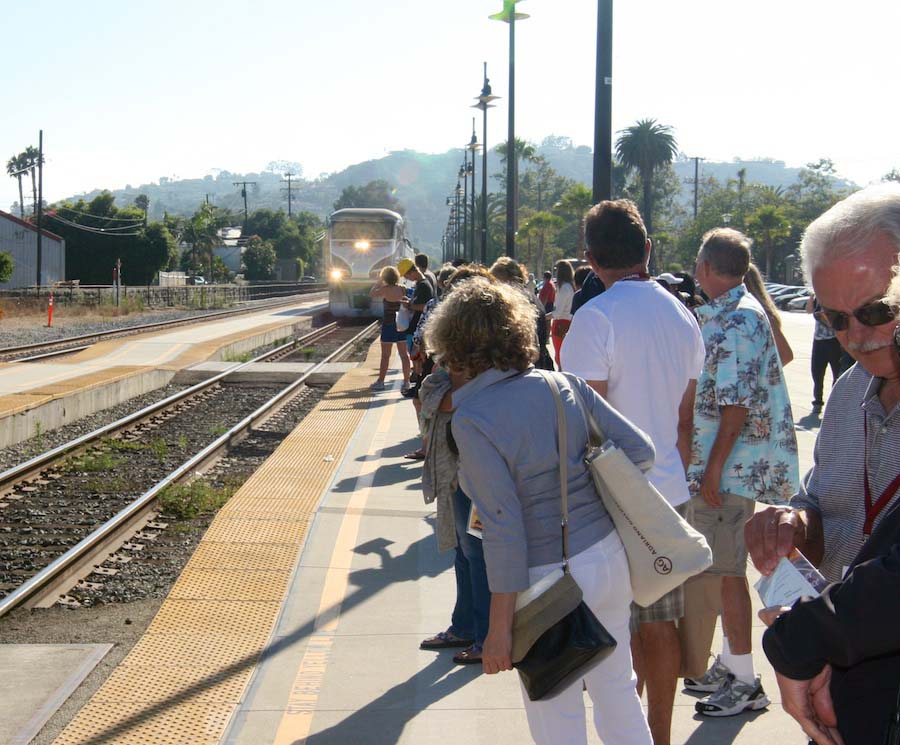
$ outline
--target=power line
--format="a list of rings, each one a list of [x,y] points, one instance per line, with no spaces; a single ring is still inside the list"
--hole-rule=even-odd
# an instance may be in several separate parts
[[[294,175],[291,171],[285,174],[286,179],[287,187],[281,189],[282,192],[287,191],[288,209],[288,216],[291,217],[292,215],[292,182],[291,180]],[[282,183],[286,183],[283,180]]]
[[[99,215],[78,210],[64,205],[61,205],[54,208],[58,210],[61,209],[80,215],[94,218],[100,220],[142,223],[142,218],[121,218]]]
[[[56,214],[52,213],[46,213],[46,216],[56,220],[61,223],[70,227],[94,234],[113,237],[122,236],[140,236],[141,232],[114,232],[120,230],[130,230],[134,229],[123,226],[119,228],[113,228],[107,229],[85,226],[63,218]]]

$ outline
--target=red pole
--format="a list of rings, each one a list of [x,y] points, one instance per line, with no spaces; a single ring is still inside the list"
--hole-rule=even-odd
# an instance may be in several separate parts
[[[48,309],[48,321],[47,328],[52,327],[53,305],[53,296],[52,291],[49,296]]]

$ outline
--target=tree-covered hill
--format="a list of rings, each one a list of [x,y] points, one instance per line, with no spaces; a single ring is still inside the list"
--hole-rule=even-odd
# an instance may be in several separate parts
[[[404,208],[413,244],[437,256],[448,215],[446,199],[456,187],[458,171],[463,162],[463,149],[455,149],[439,154],[427,154],[409,150],[395,151],[386,156],[350,166],[342,171],[312,180],[303,179],[300,164],[272,163],[262,172],[242,174],[218,171],[202,178],[178,180],[162,178],[158,182],[111,191],[120,209],[132,205],[141,193],[149,198],[149,220],[160,220],[164,214],[191,216],[204,201],[226,210],[242,212],[244,204],[238,182],[254,182],[247,186],[248,209],[287,209],[287,194],[283,172],[290,170],[297,174],[292,180],[293,212],[309,211],[326,218],[345,186],[362,186],[374,180],[385,180],[394,187],[394,195]],[[738,172],[743,169],[745,182],[786,188],[797,180],[802,169],[787,167],[784,162],[767,159],[735,160],[728,162],[701,162],[701,182],[713,177],[722,184],[738,179]],[[586,146],[576,146],[568,137],[550,136],[534,147],[534,155],[543,158],[558,176],[590,185],[592,170],[592,150]],[[672,165],[680,190],[673,198],[687,210],[692,203],[692,186],[686,181],[694,176],[694,162],[681,155]],[[503,170],[502,158],[492,149],[488,156],[489,191],[502,190],[502,180],[497,178]],[[476,193],[481,189],[481,156],[479,152],[476,165]],[[520,177],[540,166],[526,161],[520,164]],[[102,191],[98,189],[82,196],[87,202]],[[835,186],[842,188],[851,184],[835,179]]]

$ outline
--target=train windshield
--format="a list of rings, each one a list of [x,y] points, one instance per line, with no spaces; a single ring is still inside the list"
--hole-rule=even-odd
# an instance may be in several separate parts
[[[342,220],[334,223],[332,227],[332,240],[341,240],[358,241],[365,240],[393,240],[395,227],[393,222],[387,222]]]

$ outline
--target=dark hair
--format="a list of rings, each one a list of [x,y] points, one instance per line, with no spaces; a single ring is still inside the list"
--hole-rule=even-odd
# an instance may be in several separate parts
[[[619,269],[631,267],[644,261],[646,252],[647,231],[636,204],[629,199],[603,201],[593,206],[587,213],[584,219],[585,242],[587,247],[597,264],[603,269]]]
[[[716,228],[709,231],[703,236],[698,258],[709,263],[713,272],[721,276],[743,279],[749,268],[751,257],[751,239],[739,231],[732,228]]]
[[[456,258],[451,261],[452,266],[457,268],[467,264],[467,260],[463,258]]]
[[[558,285],[565,282],[570,284],[574,282],[574,271],[571,264],[566,260],[563,259],[558,261],[555,266]]]
[[[580,289],[583,286],[584,282],[590,273],[591,271],[590,267],[584,265],[576,269],[574,275],[574,283],[576,287]]]
[[[551,279],[552,277],[552,272],[550,271],[544,271],[543,274],[544,279]]]
[[[693,277],[690,273],[683,271],[678,272],[674,272],[673,275],[682,279],[682,281],[678,287],[680,292],[682,292],[690,296],[696,295],[696,284]]]
[[[429,262],[428,256],[422,253],[415,254],[414,261],[415,265],[424,271],[427,270]]]

